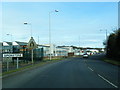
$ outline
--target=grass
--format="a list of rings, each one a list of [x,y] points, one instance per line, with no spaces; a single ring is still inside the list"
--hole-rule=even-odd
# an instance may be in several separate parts
[[[2,73],[0,73],[0,76],[2,76]]]
[[[30,68],[35,67],[41,66],[45,64],[50,64],[48,63],[56,62],[63,59],[64,58],[56,58],[49,60],[50,59],[45,59],[42,61],[36,64],[30,65],[20,68],[13,70],[11,70],[7,72],[3,72],[2,75],[0,72],[0,76],[8,75],[9,74],[20,71]]]
[[[34,66],[31,65],[17,69],[8,71],[9,72],[3,72],[2,74],[3,76],[14,72],[21,71],[28,68],[32,67]]]
[[[120,66],[120,61],[112,60],[114,59],[103,58],[103,61],[110,63],[115,65]]]

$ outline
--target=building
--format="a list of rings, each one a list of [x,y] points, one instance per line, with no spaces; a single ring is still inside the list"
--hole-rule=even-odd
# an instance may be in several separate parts
[[[3,43],[0,42],[0,61],[2,61],[2,49]]]
[[[12,42],[4,42],[6,41],[2,42],[2,54],[9,53],[13,53],[13,49]],[[1,61],[5,62],[9,60],[10,61],[14,60],[13,59],[12,57],[6,58],[8,57],[5,57],[1,59],[3,60]]]
[[[13,51],[13,49],[12,42],[3,42],[2,45],[2,52],[5,53],[12,53]]]
[[[58,48],[58,51],[56,51],[58,55],[59,53],[60,52],[62,56],[74,56],[76,54],[77,50],[76,48],[75,50],[73,46],[58,46],[59,50]],[[60,50],[62,51],[59,51]]]
[[[3,54],[6,53],[22,53],[23,55],[23,57],[20,57],[19,60],[28,61],[32,60],[31,59],[31,49],[30,51],[27,47],[28,43],[24,42],[15,41],[13,42],[4,42],[1,44],[2,48],[2,52]],[[34,58],[32,59],[37,60],[42,60],[43,56],[43,48],[37,48],[33,50],[33,56]],[[15,56],[14,58],[10,58],[13,60],[13,63],[15,59],[16,60]],[[4,58],[3,60],[4,62],[6,58]]]
[[[56,56],[68,56],[68,49],[63,47],[58,46],[57,48],[56,46]]]
[[[44,57],[49,57],[50,55],[50,53],[52,57],[56,56],[56,46],[53,44],[51,44],[51,52],[50,51],[50,45],[48,44],[44,45],[38,45],[43,48],[43,53]]]
[[[13,53],[23,53],[28,50],[27,48],[27,44],[29,43],[16,41],[14,42],[13,43]]]

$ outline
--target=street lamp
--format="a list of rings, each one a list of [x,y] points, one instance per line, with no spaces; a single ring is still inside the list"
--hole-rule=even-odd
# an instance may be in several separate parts
[[[107,29],[105,29],[106,34],[105,32],[106,36],[106,41],[107,39]],[[102,29],[99,31],[104,31]]]
[[[31,29],[31,38],[32,36],[32,24],[27,22],[24,22],[24,25],[30,25]]]
[[[12,40],[12,34],[7,34],[5,35],[11,36],[11,42]]]
[[[107,45],[107,31],[108,33],[107,29],[105,29],[106,39],[105,38],[106,42],[103,43],[106,45]],[[102,31],[104,30],[99,30]]]
[[[6,34],[6,35],[11,37],[11,54],[13,52],[12,47],[12,34]]]
[[[31,38],[33,38],[32,35],[32,24],[27,22],[24,22],[24,25],[30,25],[31,29]],[[31,49],[31,55],[32,65],[33,63],[33,49]]]
[[[50,56],[50,61],[51,59],[51,13],[56,12],[60,12],[58,10],[54,10],[54,11],[49,12],[49,42],[50,48],[49,52]]]
[[[12,34],[6,34],[6,35],[11,37],[11,47],[10,45],[11,52],[10,53],[14,52],[13,51],[12,38]],[[9,62],[7,60],[7,72],[9,69]],[[10,59],[12,60],[12,56]],[[13,63],[14,65],[14,61],[13,59]]]

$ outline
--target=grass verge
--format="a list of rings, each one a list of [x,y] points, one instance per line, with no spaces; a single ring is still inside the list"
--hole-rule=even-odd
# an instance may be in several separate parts
[[[0,77],[2,75],[3,76],[16,72],[21,71],[27,69],[36,67],[40,66],[51,63],[56,62],[63,59],[64,58],[60,58],[56,59],[48,60],[47,59],[40,62],[36,64],[31,65],[33,64],[23,67],[13,70],[7,71],[9,72],[3,72],[1,75],[0,73]]]
[[[111,64],[115,65],[120,66],[120,62],[112,59],[107,58],[103,58],[103,62],[104,61]]]

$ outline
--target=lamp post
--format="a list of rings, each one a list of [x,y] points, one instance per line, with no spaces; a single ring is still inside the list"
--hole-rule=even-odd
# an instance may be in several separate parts
[[[12,47],[13,49],[12,42],[12,34],[6,34],[6,35],[11,37],[11,44],[10,49],[11,49],[10,53],[14,52],[13,51]],[[9,61],[7,61],[7,71],[9,71]],[[12,60],[12,56],[11,58],[8,58]],[[14,65],[14,60],[13,63]]]
[[[80,55],[80,35],[79,37],[79,57]]]
[[[30,23],[24,22],[24,25],[30,25],[31,29],[30,30],[31,34],[31,38],[33,38],[32,35],[32,24]],[[33,49],[31,49],[31,59],[33,65]]]
[[[54,11],[49,12],[49,42],[50,48],[49,52],[50,56],[49,58],[51,61],[51,13],[56,12],[60,12],[58,10],[54,10]]]
[[[31,34],[31,38],[32,36],[32,24],[27,22],[24,22],[24,25],[30,25],[30,29],[31,31],[30,30]]]
[[[105,33],[106,39],[107,41],[107,29],[105,29]],[[99,31],[104,31],[102,29]]]
[[[11,37],[11,54],[13,52],[12,47],[13,47],[12,44],[12,34],[6,34],[6,35]]]
[[[106,28],[105,30],[105,37],[106,35],[105,41],[106,39],[105,45],[107,45],[107,34],[108,32]],[[102,31],[104,30],[99,30]],[[106,49],[106,48],[105,47],[105,49]],[[107,52],[107,51],[106,50],[106,52]]]

